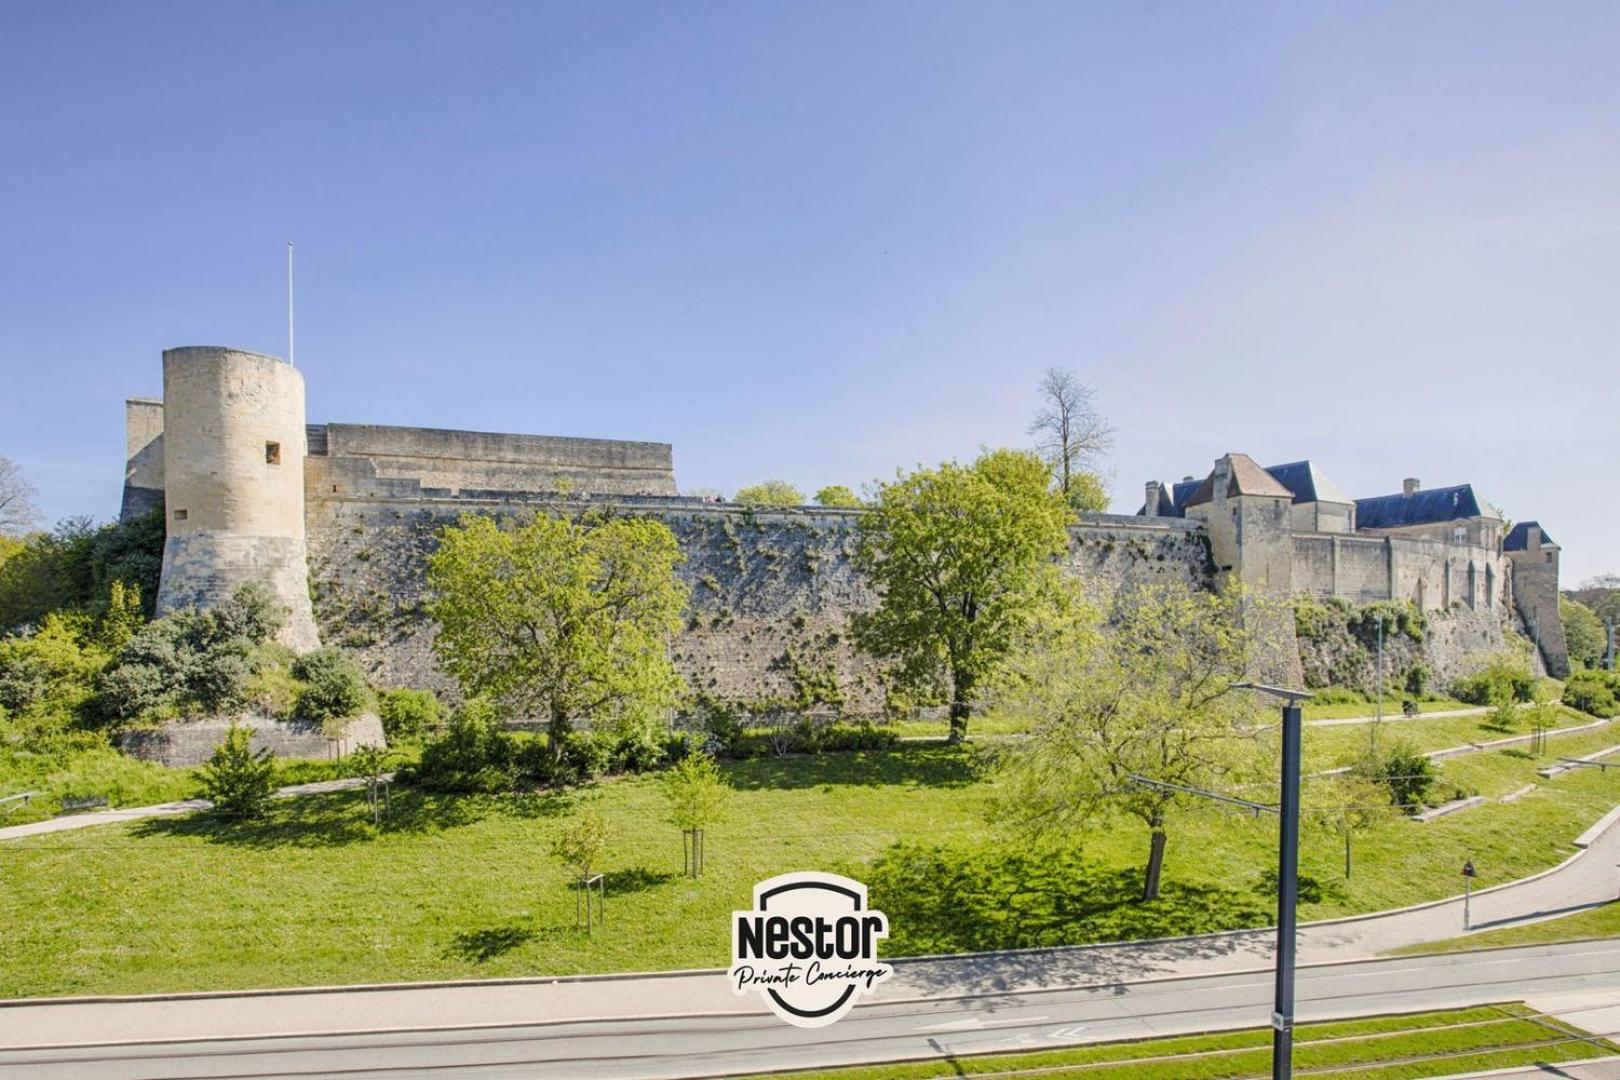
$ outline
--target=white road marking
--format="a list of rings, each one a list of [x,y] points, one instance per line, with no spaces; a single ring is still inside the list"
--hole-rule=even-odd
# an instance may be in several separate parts
[[[923,1032],[979,1030],[992,1027],[1022,1024],[1031,1024],[1045,1021],[1050,1018],[1044,1015],[1035,1017],[1023,1017],[998,1020],[984,1020],[978,1017],[926,1026],[916,1030]]]

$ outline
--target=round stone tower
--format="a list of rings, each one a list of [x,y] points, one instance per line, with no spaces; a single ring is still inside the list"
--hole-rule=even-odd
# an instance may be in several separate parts
[[[186,606],[208,608],[224,600],[245,582],[262,582],[288,614],[279,638],[301,652],[319,645],[308,589],[304,507],[305,395],[303,379],[295,368],[274,357],[216,347],[183,347],[164,351],[163,452],[167,530],[157,608],[159,615]]]

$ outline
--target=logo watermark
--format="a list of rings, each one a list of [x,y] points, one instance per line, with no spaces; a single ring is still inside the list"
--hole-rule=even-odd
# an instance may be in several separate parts
[[[754,889],[754,910],[733,912],[732,963],[728,976],[737,995],[760,991],[775,1014],[792,1025],[813,1028],[829,1025],[844,1016],[858,999],[892,974],[892,967],[877,960],[877,943],[888,935],[887,916],[868,907],[866,886],[847,877],[815,872],[785,874],[758,883]]]

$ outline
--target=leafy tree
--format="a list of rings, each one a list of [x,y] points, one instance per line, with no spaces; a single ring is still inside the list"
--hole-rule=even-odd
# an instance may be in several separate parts
[[[84,616],[70,611],[48,614],[34,633],[0,639],[0,707],[14,716],[32,721],[34,727],[62,728],[70,724],[91,695],[95,679],[109,658],[94,639],[90,622]]]
[[[1112,502],[1105,483],[1098,473],[1082,471],[1072,474],[1066,498],[1068,505],[1077,512],[1102,513],[1108,511]]]
[[[670,807],[670,820],[685,834],[694,834],[694,851],[689,861],[693,877],[701,874],[701,833],[722,814],[731,794],[729,784],[713,758],[697,751],[678,761],[664,776],[663,790]]]
[[[382,783],[392,756],[386,748],[367,744],[354,750],[348,755],[349,770],[352,775],[365,781],[368,804],[371,809],[374,823],[379,823],[382,811],[383,799]]]
[[[855,562],[868,576],[879,596],[878,609],[855,619],[856,638],[866,651],[894,662],[897,681],[903,689],[949,700],[950,740],[964,740],[978,685],[1006,654],[1014,637],[1038,610],[1056,578],[1054,559],[1066,549],[1069,511],[1051,487],[1048,467],[1033,454],[1010,450],[986,451],[969,467],[948,461],[933,469],[920,469],[879,487],[872,511],[862,517]]]
[[[302,719],[319,723],[352,718],[365,709],[371,697],[364,677],[355,661],[348,654],[333,648],[322,648],[302,655],[292,665],[292,675],[305,683],[297,698],[296,713]]]
[[[802,492],[792,484],[780,479],[771,479],[759,483],[741,488],[735,495],[732,501],[740,505],[765,508],[776,507],[788,507],[804,505],[804,498]]]
[[[997,676],[992,695],[994,711],[1028,725],[1030,736],[1004,748],[1000,756],[1001,787],[996,816],[1025,832],[1065,829],[1095,814],[1119,813],[1139,818],[1150,831],[1150,846],[1142,890],[1143,900],[1157,899],[1171,815],[1197,799],[1175,788],[1220,789],[1249,772],[1257,758],[1256,706],[1247,693],[1228,693],[1229,683],[1242,677],[1259,642],[1249,626],[1267,620],[1242,620],[1239,596],[1168,585],[1142,586],[1120,597],[1105,632],[1072,590],[1053,616],[1037,621]]]
[[[1112,447],[1114,432],[1095,404],[1096,391],[1071,372],[1054,367],[1047,369],[1038,387],[1041,405],[1027,432],[1036,437],[1037,450],[1049,464],[1064,501],[1078,510],[1106,510],[1109,501],[1094,465]]]
[[[552,855],[567,866],[579,880],[587,879],[600,870],[610,843],[610,833],[606,820],[598,813],[593,811],[581,814],[565,824],[553,840],[551,847]]]
[[[0,563],[0,633],[36,624],[49,612],[70,609],[101,615],[112,594],[115,581],[136,589],[142,613],[149,618],[157,594],[165,533],[161,507],[137,519],[98,526],[83,518],[68,519],[51,532],[30,535]]]
[[[1342,840],[1344,851],[1344,875],[1347,880],[1352,876],[1352,842],[1356,834],[1369,830],[1394,815],[1389,787],[1355,773],[1337,775],[1304,785],[1302,795],[1306,820],[1332,833]]]
[[[673,705],[682,684],[667,654],[667,642],[678,629],[689,591],[674,573],[681,556],[673,533],[661,522],[640,518],[589,520],[538,516],[502,529],[491,517],[473,517],[443,531],[438,549],[429,558],[428,579],[433,595],[430,611],[439,624],[434,654],[470,695],[486,695],[510,716],[539,716],[547,720],[553,764],[560,759],[563,742],[577,717],[609,723],[658,715]]]
[[[832,508],[855,508],[861,505],[860,499],[852,489],[845,485],[830,485],[822,488],[815,494],[814,501],[820,506]]]
[[[1597,667],[1605,656],[1607,642],[1605,626],[1594,611],[1583,603],[1565,598],[1560,598],[1559,607],[1570,658],[1585,667]]]
[[[26,532],[32,525],[37,515],[33,500],[36,491],[14,463],[0,456],[0,535],[16,535]]]
[[[262,816],[268,808],[274,793],[274,766],[270,750],[262,748],[256,750],[251,746],[252,728],[232,724],[224,740],[215,750],[209,762],[202,770],[202,789],[204,797],[212,801],[216,812],[234,817],[251,818]]]

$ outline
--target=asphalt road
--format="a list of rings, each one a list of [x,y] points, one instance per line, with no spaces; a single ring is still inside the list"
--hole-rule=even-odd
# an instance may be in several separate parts
[[[858,1008],[831,1028],[808,1031],[787,1026],[768,1014],[714,1014],[675,1019],[622,1019],[187,1042],[86,1045],[0,1052],[0,1080],[146,1080],[192,1078],[353,1077],[365,1080],[442,1077],[497,1078],[701,1077],[790,1068],[1054,1047],[1077,1043],[1262,1025],[1271,1014],[1272,984],[1268,971],[952,997],[875,1002]],[[1355,962],[1301,969],[1298,986],[1301,1021],[1554,996],[1620,1003],[1620,941]],[[259,1000],[254,1007],[275,1009],[274,1000]]]

